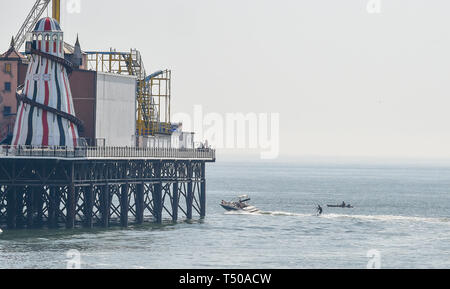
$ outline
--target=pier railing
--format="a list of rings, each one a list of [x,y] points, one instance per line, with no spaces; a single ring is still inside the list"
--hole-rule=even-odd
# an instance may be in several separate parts
[[[215,160],[215,150],[206,148],[190,149],[156,148],[117,147],[81,147],[77,148],[63,147],[43,147],[21,146],[0,146],[0,158],[5,157],[17,157],[40,158],[67,158],[71,159],[76,158],[99,159],[144,159],[148,158],[161,159],[192,159]]]

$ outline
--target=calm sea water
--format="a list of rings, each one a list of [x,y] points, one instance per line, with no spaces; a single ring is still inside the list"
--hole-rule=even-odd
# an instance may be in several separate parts
[[[183,222],[159,226],[148,225],[126,229],[53,231],[46,230],[5,232],[0,235],[0,268],[65,268],[68,258],[66,254],[68,250],[77,249],[81,254],[82,268],[366,268],[369,259],[367,255],[369,250],[378,250],[381,268],[450,268],[450,167],[433,167],[354,165],[312,166],[289,164],[219,163],[208,166],[207,218],[203,221]],[[249,194],[252,198],[252,204],[262,211],[258,213],[234,214],[227,213],[218,205],[222,199],[231,199],[240,194]],[[337,204],[343,201],[352,203],[356,209],[326,209],[322,217],[315,216],[315,204]]]

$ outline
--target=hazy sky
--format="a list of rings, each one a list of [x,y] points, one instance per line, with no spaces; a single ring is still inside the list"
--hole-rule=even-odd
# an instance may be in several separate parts
[[[381,14],[368,14],[366,7],[369,0],[271,0],[188,0],[142,1],[138,0],[118,1],[109,0],[93,1],[81,0],[81,14],[62,13],[62,26],[67,42],[73,43],[78,32],[83,50],[108,50],[111,46],[123,51],[136,47],[142,52],[148,72],[168,67],[173,70],[173,111],[192,113],[194,104],[202,104],[205,113],[252,112],[256,113],[275,112],[280,113],[280,147],[282,156],[293,155],[440,158],[450,158],[450,0],[382,0]],[[1,50],[7,50],[11,36],[16,33],[35,0],[17,0],[8,3],[0,12],[0,27]]]

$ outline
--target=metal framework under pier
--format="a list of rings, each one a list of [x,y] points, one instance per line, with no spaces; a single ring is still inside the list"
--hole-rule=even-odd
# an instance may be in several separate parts
[[[3,158],[0,162],[0,226],[10,229],[50,227],[55,228],[63,226],[70,229],[76,226],[91,228],[95,226],[107,227],[113,224],[119,224],[126,228],[130,223],[141,224],[148,220],[159,223],[168,218],[175,222],[180,218],[192,219],[194,215],[206,217],[206,199],[205,160],[147,159],[135,160],[119,159],[113,160],[83,159],[37,159]]]

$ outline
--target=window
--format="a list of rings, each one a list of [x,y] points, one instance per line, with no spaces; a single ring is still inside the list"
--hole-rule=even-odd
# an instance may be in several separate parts
[[[12,115],[11,114],[11,107],[7,106],[5,106],[3,111],[3,115],[6,116]]]
[[[11,90],[11,83],[9,82],[5,82],[5,86],[4,87],[5,89],[4,90],[8,92],[12,91]]]
[[[10,63],[6,63],[5,66],[5,72],[7,73],[11,73],[12,68]]]

